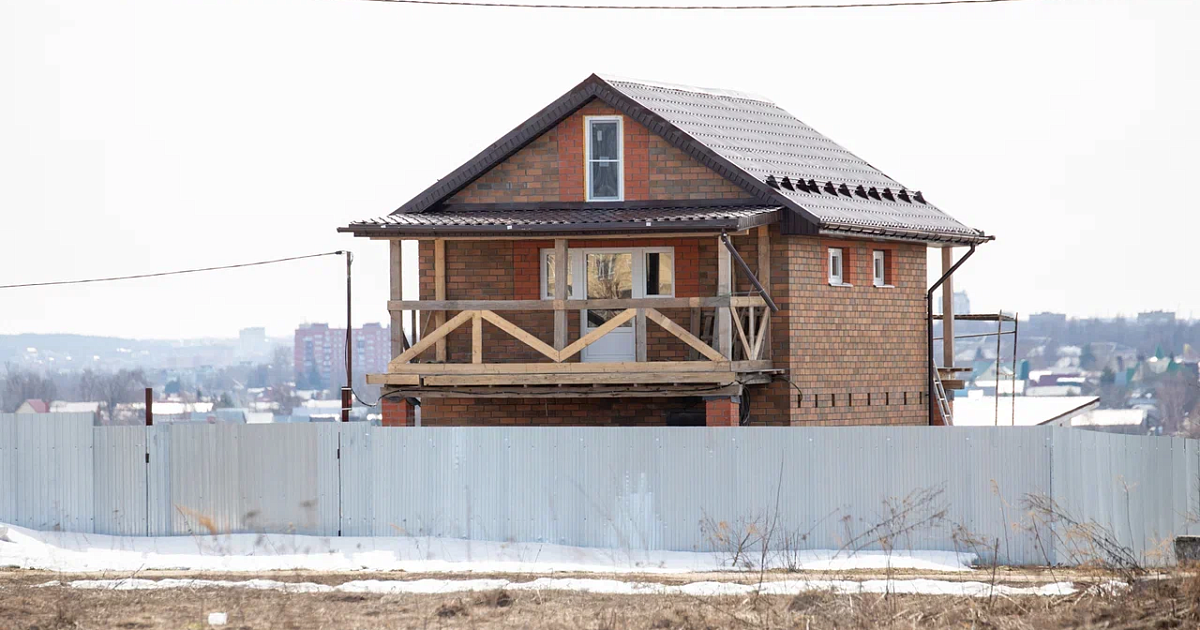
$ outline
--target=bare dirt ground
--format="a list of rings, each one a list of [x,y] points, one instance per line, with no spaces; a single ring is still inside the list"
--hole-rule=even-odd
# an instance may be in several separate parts
[[[208,628],[208,612],[227,612],[229,630],[301,629],[452,628],[618,629],[795,628],[809,630],[828,628],[985,628],[1008,629],[1057,628],[1200,628],[1200,576],[1180,573],[1141,581],[1115,595],[1084,591],[1072,596],[970,598],[946,596],[846,595],[818,592],[794,596],[695,597],[682,595],[605,595],[558,591],[505,591],[428,595],[389,595],[346,593],[289,593],[231,588],[187,588],[133,591],[88,590],[35,586],[53,580],[116,578],[129,576],[67,575],[46,572],[0,570],[0,630]],[[136,577],[151,579],[178,577],[238,580],[257,579],[334,584],[363,579],[403,580],[430,577],[449,579],[481,578],[486,575],[361,574],[294,572],[253,575],[149,572]],[[1095,583],[1111,577],[1092,572],[1033,569],[999,569],[996,583],[1027,585],[1059,580]],[[623,576],[619,579],[673,583],[704,579],[753,583],[759,576],[728,574]],[[968,574],[891,573],[893,579],[918,577],[991,581],[982,571]],[[875,572],[804,575],[812,579],[869,579],[887,577]],[[764,579],[797,579],[797,574],[767,574]],[[542,576],[499,575],[514,581]]]

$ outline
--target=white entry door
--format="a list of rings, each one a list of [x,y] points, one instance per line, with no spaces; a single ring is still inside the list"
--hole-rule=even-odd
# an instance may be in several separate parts
[[[640,268],[634,255],[634,250],[624,249],[585,249],[583,253],[585,299],[626,299],[643,297],[636,281]],[[581,359],[586,362],[619,362],[634,361],[636,356],[634,320],[630,320],[589,346],[583,349]],[[586,335],[625,309],[582,309],[581,335]]]

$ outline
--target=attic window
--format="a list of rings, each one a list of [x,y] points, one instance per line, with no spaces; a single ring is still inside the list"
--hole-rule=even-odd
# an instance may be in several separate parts
[[[622,157],[623,153],[622,126],[621,116],[593,116],[585,118],[587,127],[586,146],[587,165],[586,174],[587,201],[623,201],[623,172]]]

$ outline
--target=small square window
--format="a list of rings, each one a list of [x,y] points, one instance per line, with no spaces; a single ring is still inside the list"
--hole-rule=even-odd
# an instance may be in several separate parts
[[[886,269],[886,250],[875,250],[873,253],[873,282],[874,286],[879,287],[887,286]]]
[[[841,248],[828,248],[828,279],[830,284],[835,285],[839,285],[844,284],[843,251]]]

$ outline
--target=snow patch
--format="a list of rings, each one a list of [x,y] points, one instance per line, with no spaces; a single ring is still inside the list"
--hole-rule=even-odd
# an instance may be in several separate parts
[[[495,590],[526,591],[569,591],[621,595],[677,595],[706,596],[750,595],[758,591],[770,595],[793,595],[804,592],[825,591],[843,594],[884,593],[988,597],[993,594],[1008,596],[1032,595],[1036,596],[1067,595],[1077,591],[1071,582],[1058,582],[1034,587],[1016,587],[972,581],[961,582],[925,579],[897,580],[788,580],[764,582],[761,586],[722,582],[706,581],[677,585],[604,579],[544,578],[516,583],[505,579],[489,579],[388,581],[374,580],[351,581],[335,586],[305,582],[284,582],[261,579],[238,581],[195,579],[168,579],[154,580],[135,578],[108,580],[75,580],[64,585],[70,588],[116,590],[149,590],[179,588],[241,588],[259,590],[276,590],[292,593],[316,593],[339,592],[383,594],[438,594]],[[62,586],[57,580],[40,586]]]
[[[671,573],[729,571],[726,554],[711,552],[686,552],[576,547],[536,543],[508,543],[425,537],[327,537],[274,534],[233,534],[214,536],[130,537],[60,532],[42,532],[0,524],[0,566],[67,572],[132,572],[146,570],[183,570],[231,572],[260,572],[286,570],[341,571],[367,571],[529,573],[575,572],[611,573]],[[796,554],[795,569],[813,571],[904,569],[927,571],[969,571],[975,554],[939,551],[885,552],[878,551],[842,552],[830,550],[810,550]]]

